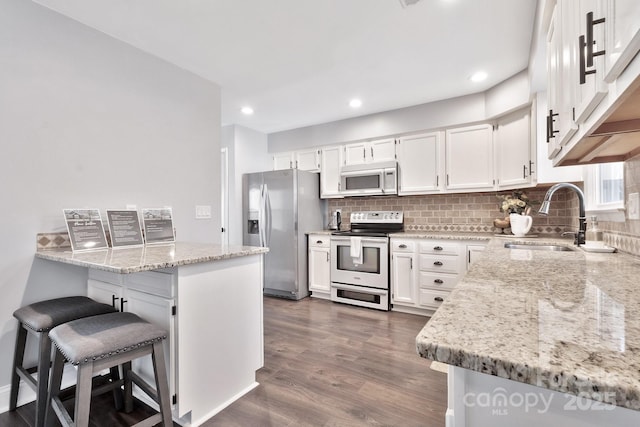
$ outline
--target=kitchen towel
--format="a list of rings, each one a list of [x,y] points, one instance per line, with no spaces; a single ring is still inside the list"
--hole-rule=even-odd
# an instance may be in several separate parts
[[[362,259],[362,246],[361,237],[354,236],[350,238],[350,256],[352,257],[353,263],[357,265],[362,264],[363,260]]]

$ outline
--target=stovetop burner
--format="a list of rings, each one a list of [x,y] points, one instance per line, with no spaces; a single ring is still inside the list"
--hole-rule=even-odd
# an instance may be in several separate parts
[[[385,237],[390,233],[403,231],[403,212],[397,211],[361,211],[357,212],[352,212],[350,216],[351,229],[349,230],[332,232],[332,235],[345,236],[358,236]]]

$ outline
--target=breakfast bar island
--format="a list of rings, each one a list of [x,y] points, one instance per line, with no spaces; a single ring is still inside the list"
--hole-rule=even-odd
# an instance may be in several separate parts
[[[174,420],[183,426],[198,426],[256,386],[255,374],[264,362],[262,305],[263,283],[263,255],[268,248],[243,246],[225,246],[197,243],[178,242],[172,244],[81,252],[73,252],[69,249],[39,250],[35,257],[51,261],[75,265],[88,268],[87,295],[95,300],[114,305],[118,310],[134,312],[149,321],[165,328],[169,334],[164,344]],[[152,380],[153,372],[150,359],[134,365],[134,369],[147,380]]]

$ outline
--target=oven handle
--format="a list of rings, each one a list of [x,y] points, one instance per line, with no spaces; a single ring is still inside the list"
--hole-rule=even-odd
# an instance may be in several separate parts
[[[362,236],[361,238],[361,242],[363,243],[386,244],[388,243],[388,238],[384,237],[370,237]],[[340,242],[350,242],[350,236],[331,236],[331,241]]]
[[[330,287],[337,289],[360,292],[384,296],[388,294],[388,290],[384,289],[370,288],[364,288],[360,286],[352,286],[344,284],[336,283],[332,283]]]

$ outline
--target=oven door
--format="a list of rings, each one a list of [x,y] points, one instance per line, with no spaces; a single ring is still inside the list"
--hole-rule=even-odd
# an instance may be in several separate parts
[[[367,237],[331,236],[331,282],[389,290],[388,260],[388,237]],[[352,242],[361,244],[359,252],[355,257],[351,249]]]

